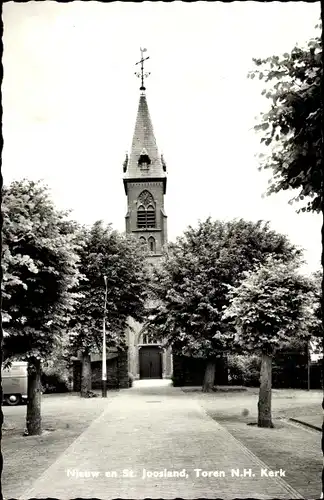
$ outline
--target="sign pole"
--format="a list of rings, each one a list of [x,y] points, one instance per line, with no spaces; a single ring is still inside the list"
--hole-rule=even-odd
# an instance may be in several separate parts
[[[106,319],[107,297],[107,278],[108,277],[104,276],[105,288],[104,310],[103,325],[103,335],[102,356],[102,397],[105,398],[107,397],[107,377],[106,356]]]

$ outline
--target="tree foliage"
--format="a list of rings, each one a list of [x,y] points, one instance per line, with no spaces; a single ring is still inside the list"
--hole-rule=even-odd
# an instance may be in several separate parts
[[[314,310],[315,320],[310,331],[311,335],[311,344],[313,352],[317,354],[323,354],[323,333],[322,310],[322,279],[323,273],[319,271],[312,274],[314,301]]]
[[[81,297],[75,308],[73,320],[70,325],[71,343],[74,349],[89,353],[101,351],[105,293],[104,275],[107,277],[107,312],[106,316],[107,334],[107,347],[125,348],[125,342],[124,333],[126,326],[127,319],[130,315],[139,321],[143,319],[148,277],[145,266],[144,254],[138,243],[133,238],[124,236],[113,230],[110,225],[106,226],[100,221],[96,221],[91,228],[83,228],[83,238],[84,244],[79,252],[80,258],[80,269],[84,277],[78,288]]]
[[[6,334],[4,347],[8,355],[24,359],[30,357],[44,359],[49,355],[53,343],[66,327],[78,296],[72,290],[77,284],[79,279],[78,258],[77,252],[78,246],[75,236],[75,225],[67,220],[67,213],[58,211],[53,204],[47,187],[40,182],[25,180],[15,181],[8,187],[3,187],[3,202],[2,206],[3,222],[2,235],[3,239],[2,256],[2,270],[3,274],[2,289],[2,313]]]
[[[230,319],[234,322],[237,334],[234,342],[242,347],[246,352],[261,354],[260,385],[258,408],[258,427],[273,427],[271,411],[272,359],[277,350],[287,347],[299,347],[309,340],[314,324],[318,321],[315,315],[313,281],[297,272],[295,262],[286,263],[274,261],[271,257],[256,270],[245,273],[245,278],[238,287],[231,287],[229,294],[229,305],[225,310],[223,316],[224,320]]]
[[[266,263],[260,265],[259,270],[247,272],[245,278],[238,287],[231,287],[229,294],[229,305],[225,310],[223,316],[224,320],[230,318],[234,320],[237,333],[236,342],[248,352],[272,355],[279,349],[289,346],[297,345],[310,338],[312,329],[316,328],[318,321],[315,314],[315,305],[314,285],[311,279],[300,274],[296,268],[295,263],[285,263],[273,261],[270,257]]]
[[[189,227],[182,237],[178,238],[175,244],[170,245],[160,268],[155,270],[152,285],[153,296],[159,301],[157,306],[150,311],[149,324],[156,332],[184,354],[208,358],[228,349],[233,339],[233,333],[223,319],[223,309],[227,306],[229,287],[237,285],[243,277],[243,273],[253,269],[270,255],[284,262],[297,261],[301,258],[301,251],[290,244],[286,237],[271,230],[268,223],[239,220],[225,222],[208,220],[200,223],[197,228]]]
[[[2,316],[5,326],[4,350],[7,359],[24,359],[28,361],[28,400],[26,416],[27,433],[31,435],[41,435],[41,363],[50,356],[54,346],[62,336],[67,326],[78,297],[72,290],[77,286],[80,277],[78,263],[76,229],[77,225],[67,219],[67,213],[58,211],[51,200],[47,187],[40,182],[25,180],[15,181],[8,187],[3,188],[2,270],[3,274],[2,289]]]
[[[299,192],[290,202],[307,201],[300,210],[320,212],[321,207],[322,158],[321,117],[321,103],[322,51],[320,34],[311,40],[306,48],[294,47],[291,51],[280,56],[276,55],[263,59],[253,59],[257,68],[249,73],[250,78],[258,78],[268,84],[262,93],[271,103],[270,109],[266,112],[261,114],[259,122],[254,129],[261,134],[261,142],[267,147],[266,154],[260,154],[260,169],[272,169],[272,176],[267,193],[269,195],[284,190],[293,189]]]

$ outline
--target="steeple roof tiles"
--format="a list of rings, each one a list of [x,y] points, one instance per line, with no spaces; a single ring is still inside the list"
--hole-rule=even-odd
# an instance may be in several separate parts
[[[162,178],[166,177],[160,155],[157,146],[146,98],[146,96],[143,92],[140,97],[136,121],[131,151],[124,179]],[[150,158],[150,163],[147,168],[140,168],[139,162],[140,156],[145,154]]]

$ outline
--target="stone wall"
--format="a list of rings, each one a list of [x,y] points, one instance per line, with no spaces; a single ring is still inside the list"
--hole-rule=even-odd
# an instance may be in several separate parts
[[[128,317],[128,326],[126,330],[126,335],[128,350],[128,372],[132,375],[133,379],[137,379],[140,377],[139,372],[139,348],[138,346],[142,344],[143,340],[142,335],[140,335],[143,325],[136,321],[132,317]],[[172,350],[170,347],[163,350],[163,378],[171,378],[172,374]]]
[[[163,246],[167,240],[167,236],[166,232],[167,228],[167,218],[164,212],[164,193],[163,180],[155,181],[143,180],[142,183],[139,179],[139,182],[128,182],[128,211],[125,218],[126,224],[126,232],[131,233],[138,238],[143,236],[147,241],[149,237],[154,237],[156,244],[156,254],[161,255]],[[138,198],[142,191],[148,190],[153,197],[155,206],[156,216],[156,228],[146,229],[137,229],[137,208]]]
[[[114,389],[118,388],[118,359],[116,356],[115,358],[107,360],[107,389]],[[100,361],[92,362],[92,389],[102,389],[102,364]]]
[[[173,348],[169,347],[165,349],[164,356],[164,377],[167,378],[171,378],[173,373],[172,358],[172,349]]]
[[[194,358],[177,354],[173,354],[173,382],[174,386],[202,386],[206,367],[206,360],[198,358]],[[215,385],[228,385],[227,359],[219,357],[221,358],[216,358]]]
[[[116,356],[107,360],[107,389],[129,388],[128,373],[128,357],[127,352],[123,353],[120,353]],[[101,389],[102,385],[102,361],[91,361],[92,373],[92,390]],[[81,388],[81,361],[73,361],[73,391],[79,392]]]
[[[126,330],[126,334],[128,349],[128,371],[134,379],[137,378],[138,370],[138,350],[137,345],[138,341],[139,333],[143,326],[132,318],[132,317],[128,317],[128,326]]]
[[[124,352],[120,352],[117,359],[117,363],[118,383],[118,387],[122,389],[123,388],[128,388],[129,386],[128,364],[128,352],[126,351]]]

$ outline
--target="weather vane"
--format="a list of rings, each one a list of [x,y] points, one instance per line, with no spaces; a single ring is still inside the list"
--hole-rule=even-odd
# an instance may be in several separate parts
[[[141,71],[139,72],[135,72],[135,75],[140,78],[141,78],[141,85],[140,89],[141,91],[145,91],[146,90],[144,84],[144,78],[147,78],[150,74],[150,72],[145,72],[144,74],[144,61],[145,61],[149,59],[149,56],[145,58],[143,56],[144,52],[148,51],[147,50],[146,48],[140,49],[141,53],[141,60],[136,63],[136,65],[141,64]]]

